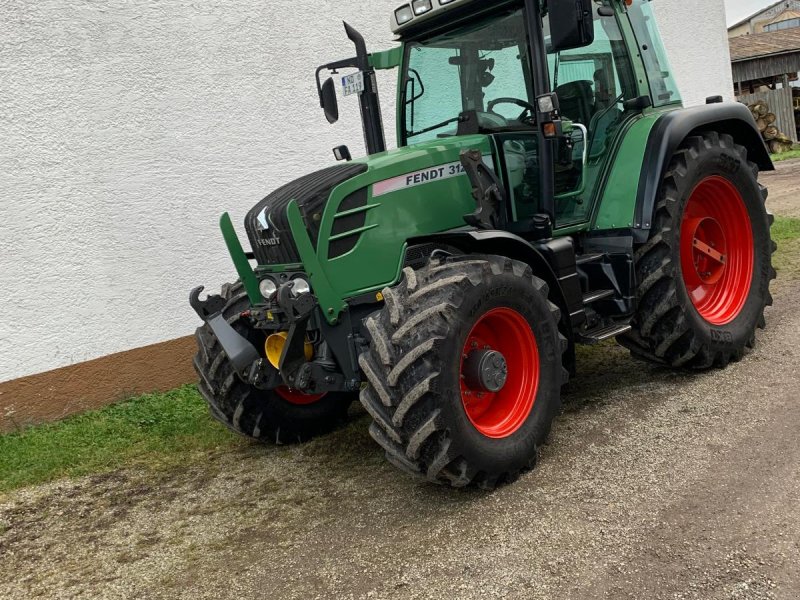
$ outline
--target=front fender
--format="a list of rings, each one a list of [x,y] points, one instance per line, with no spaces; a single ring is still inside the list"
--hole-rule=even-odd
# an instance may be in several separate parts
[[[437,243],[454,247],[466,253],[487,254],[503,256],[526,263],[531,266],[533,273],[548,284],[550,291],[550,299],[562,310],[562,318],[570,337],[573,329],[585,321],[585,315],[580,284],[577,274],[574,249],[571,238],[559,238],[540,243],[533,244],[510,232],[498,230],[469,230],[465,229],[409,240],[409,246],[418,244]]]

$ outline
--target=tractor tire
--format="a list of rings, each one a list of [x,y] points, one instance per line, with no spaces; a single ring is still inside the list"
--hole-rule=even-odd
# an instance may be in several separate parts
[[[198,352],[194,359],[194,367],[199,376],[198,390],[208,403],[212,416],[236,433],[259,441],[278,444],[301,443],[331,431],[345,419],[349,405],[355,394],[331,393],[321,396],[309,396],[289,389],[261,390],[247,384],[238,376],[210,327],[203,325],[197,329],[195,335],[198,345]],[[222,296],[228,301],[222,313],[230,325],[258,348],[263,348],[265,338],[263,333],[250,327],[240,314],[250,308],[248,297],[241,282],[223,285]]]
[[[560,392],[569,375],[561,363],[568,343],[558,330],[560,310],[548,300],[547,284],[533,275],[528,265],[502,257],[472,255],[433,260],[418,271],[406,267],[401,284],[384,290],[385,307],[365,321],[370,344],[359,360],[369,385],[362,389],[361,402],[373,419],[369,433],[385,451],[387,459],[402,470],[427,477],[430,481],[455,487],[476,485],[488,490],[510,482],[535,465],[538,447],[543,444],[560,409]]]
[[[758,167],[748,160],[746,149],[735,143],[732,137],[714,132],[688,137],[674,156],[662,183],[650,238],[634,255],[638,283],[637,310],[632,321],[633,330],[618,340],[637,357],[677,368],[704,369],[726,366],[741,359],[747,348],[755,347],[755,329],[765,327],[764,310],[773,303],[768,287],[777,274],[772,265],[772,255],[777,247],[771,238],[770,229],[774,219],[765,208],[767,190],[758,184]]]

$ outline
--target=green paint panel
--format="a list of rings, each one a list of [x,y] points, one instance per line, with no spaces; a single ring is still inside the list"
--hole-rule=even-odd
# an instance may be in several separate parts
[[[287,212],[292,234],[314,290],[329,321],[334,322],[345,305],[345,299],[395,284],[400,279],[407,239],[465,226],[463,216],[474,211],[470,181],[460,168],[460,152],[465,149],[478,149],[486,155],[492,151],[488,136],[476,135],[435,141],[385,152],[360,159],[368,165],[367,172],[351,179],[334,188],[321,220],[318,247],[314,249],[295,201],[290,204]],[[365,225],[335,235],[331,233],[335,219],[339,216],[365,212]],[[362,210],[339,211],[339,206],[348,195],[367,187],[367,207]],[[349,232],[359,237],[355,247],[345,254],[329,260],[331,241],[346,239]]]
[[[370,55],[369,60],[372,67],[379,70],[387,70],[399,67],[402,61],[403,55],[403,46],[399,46],[388,50],[380,52],[376,52]]]
[[[345,306],[342,296],[333,287],[324,267],[316,254],[311,240],[306,229],[301,213],[296,200],[292,200],[287,207],[287,216],[294,241],[315,295],[328,321],[333,325],[337,320],[339,315]]]
[[[242,247],[241,243],[236,233],[232,222],[229,213],[225,212],[220,219],[220,227],[223,237],[228,249],[237,272],[246,290],[251,303],[256,304],[263,302],[263,298],[259,290],[259,282]]]
[[[353,192],[368,185],[368,206],[376,206],[366,213],[365,229],[354,249],[344,255],[328,261],[325,268],[334,287],[345,298],[380,289],[397,281],[402,267],[406,241],[410,238],[444,231],[465,226],[463,216],[474,211],[475,206],[468,177],[460,171],[460,152],[465,149],[480,149],[485,155],[491,152],[489,137],[484,136],[466,136],[407,147],[369,157],[367,173],[343,183],[335,189],[322,219],[318,253],[321,260],[329,256],[329,236],[340,201]],[[380,185],[386,186],[389,179],[399,188],[380,194]],[[444,172],[438,171],[435,179],[424,181],[432,172],[426,170],[446,166]],[[452,168],[457,175],[449,176]]]
[[[630,127],[616,155],[613,159],[613,164],[600,199],[591,230],[625,228],[633,225],[639,182],[642,170],[646,145],[652,128],[663,113],[659,113],[642,117]]]

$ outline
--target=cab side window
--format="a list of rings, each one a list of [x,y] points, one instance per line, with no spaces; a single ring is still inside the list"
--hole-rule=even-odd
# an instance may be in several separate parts
[[[452,48],[432,48],[413,46],[409,50],[409,78],[407,84],[408,105],[405,114],[405,126],[408,143],[414,144],[435,139],[442,134],[455,135],[456,129],[455,124],[441,129],[435,126],[452,116],[452,106],[462,106],[462,96],[461,81],[458,68],[451,60],[459,55],[459,50]]]

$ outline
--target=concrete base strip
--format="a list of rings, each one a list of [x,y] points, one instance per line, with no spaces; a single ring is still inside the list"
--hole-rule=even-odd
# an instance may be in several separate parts
[[[61,419],[70,415],[102,407],[137,394],[168,390],[197,380],[192,365],[192,357],[196,350],[194,337],[190,336],[110,355],[93,360],[46,372],[0,383],[0,432],[8,432],[30,425]]]

